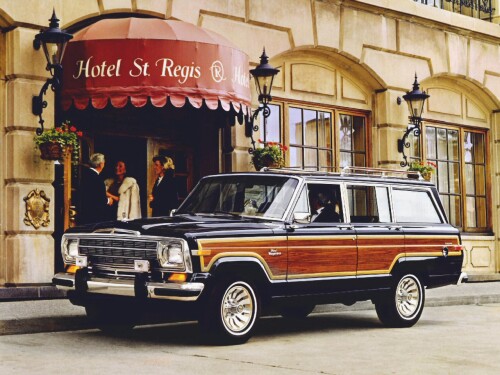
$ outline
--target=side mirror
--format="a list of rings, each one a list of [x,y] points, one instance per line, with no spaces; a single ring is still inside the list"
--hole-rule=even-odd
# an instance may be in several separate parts
[[[311,215],[308,213],[300,212],[297,212],[293,213],[293,221],[297,223],[307,224],[311,222],[310,221]]]

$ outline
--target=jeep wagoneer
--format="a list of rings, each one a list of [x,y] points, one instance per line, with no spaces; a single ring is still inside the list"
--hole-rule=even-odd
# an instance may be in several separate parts
[[[411,179],[406,172],[359,168],[346,168],[340,173],[323,173],[286,170],[269,170],[253,173],[222,174],[203,178],[173,216],[135,220],[98,223],[69,229],[62,238],[62,254],[66,267],[65,272],[56,274],[53,281],[58,287],[67,289],[71,302],[85,307],[89,317],[104,331],[134,327],[141,312],[154,300],[159,309],[172,309],[180,303],[196,314],[204,335],[222,343],[241,343],[251,338],[260,315],[272,308],[285,317],[304,318],[319,304],[340,303],[351,304],[357,301],[372,300],[382,324],[393,327],[410,327],[419,320],[424,306],[425,289],[461,282],[465,275],[461,271],[463,255],[459,231],[449,224],[435,186],[420,179]]]

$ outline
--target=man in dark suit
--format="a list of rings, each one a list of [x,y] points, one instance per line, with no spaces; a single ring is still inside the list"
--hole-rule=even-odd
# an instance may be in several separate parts
[[[169,216],[172,209],[176,209],[179,204],[178,199],[177,188],[174,173],[175,167],[171,158],[165,157],[157,154],[153,159],[155,173],[157,177],[150,196],[149,199],[153,217],[160,216]]]
[[[100,175],[105,165],[105,158],[103,154],[97,153],[90,156],[90,168],[83,168],[80,191],[80,206],[78,218],[78,224],[84,224],[105,221],[107,218],[107,206],[112,203],[106,194],[106,190],[104,182]]]
[[[341,221],[340,215],[336,212],[335,205],[332,201],[330,194],[325,192],[320,192],[314,197],[313,204],[313,215],[311,220],[312,222],[327,223],[337,223]]]

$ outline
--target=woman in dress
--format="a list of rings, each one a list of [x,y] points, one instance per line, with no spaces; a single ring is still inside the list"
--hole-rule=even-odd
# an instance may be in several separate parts
[[[125,220],[130,220],[140,218],[141,214],[139,187],[135,179],[126,175],[127,171],[125,162],[120,160],[116,163],[115,170],[115,178],[110,178],[105,180],[107,196],[113,200],[112,209],[112,219]]]

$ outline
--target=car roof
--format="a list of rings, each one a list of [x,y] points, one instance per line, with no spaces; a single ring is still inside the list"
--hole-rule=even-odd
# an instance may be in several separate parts
[[[396,170],[377,168],[355,167],[347,167],[338,172],[307,171],[307,170],[284,168],[275,169],[265,168],[258,172],[237,172],[222,174],[227,176],[234,175],[252,175],[256,176],[271,175],[285,177],[301,178],[308,182],[321,182],[342,181],[361,182],[391,184],[398,184],[426,186],[434,186],[433,182],[425,181],[419,173],[414,171]],[[206,176],[209,177],[216,177],[214,176]]]

